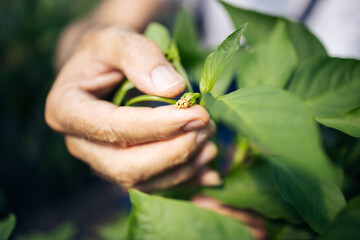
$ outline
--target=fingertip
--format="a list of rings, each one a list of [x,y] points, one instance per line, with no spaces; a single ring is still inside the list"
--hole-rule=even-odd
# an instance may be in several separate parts
[[[196,105],[188,109],[185,110],[188,110],[184,112],[188,118],[187,119],[186,123],[183,125],[182,129],[185,131],[192,131],[200,129],[206,127],[211,121],[210,116],[206,109],[199,105]],[[178,110],[177,108],[177,111],[182,111],[184,110]]]
[[[213,170],[209,170],[204,172],[203,172],[199,178],[200,178],[199,181],[200,185],[204,186],[205,187],[209,187],[218,186],[222,184],[222,181],[220,176],[219,173]]]

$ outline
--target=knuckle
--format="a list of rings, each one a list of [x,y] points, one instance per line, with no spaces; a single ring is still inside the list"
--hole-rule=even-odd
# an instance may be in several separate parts
[[[119,124],[116,116],[117,114],[117,109],[119,108],[115,108],[110,114],[107,121],[102,124],[100,136],[101,134],[104,138],[103,140],[106,142],[117,145],[119,147],[123,148],[127,148],[130,146],[130,142],[129,137],[125,136],[125,133],[119,129],[117,128],[118,124]]]
[[[56,116],[54,116],[54,109],[56,109],[55,105],[54,107],[53,95],[54,94],[50,93],[47,98],[46,101],[44,113],[44,118],[46,123],[49,127],[55,131],[60,131],[61,129],[58,122],[56,118]]]

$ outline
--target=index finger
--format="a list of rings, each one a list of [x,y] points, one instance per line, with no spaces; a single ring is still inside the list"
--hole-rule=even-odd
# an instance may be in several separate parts
[[[66,134],[82,137],[89,140],[114,144],[123,147],[149,142],[168,139],[186,132],[202,128],[208,124],[210,120],[209,114],[203,107],[196,105],[188,109],[176,109],[174,105],[164,106],[155,108],[141,107],[119,107],[109,102],[97,99],[92,95],[75,87],[76,88],[69,88],[63,91],[56,91],[49,95],[47,103],[46,119],[50,127],[59,132]],[[71,103],[68,102],[71,98]]]

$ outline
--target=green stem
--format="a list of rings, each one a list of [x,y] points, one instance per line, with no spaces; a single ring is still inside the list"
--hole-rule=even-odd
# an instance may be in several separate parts
[[[188,92],[193,92],[193,89],[189,78],[188,77],[187,73],[186,72],[182,66],[180,62],[176,61],[173,61],[172,64],[175,69],[185,81],[187,88]]]
[[[162,102],[171,104],[175,104],[177,100],[166,98],[150,95],[141,95],[136,97],[135,97],[126,102],[125,106],[130,106],[134,104],[139,102],[150,101]]]
[[[115,94],[112,100],[115,105],[120,106],[122,103],[125,97],[127,92],[131,89],[135,87],[134,86],[129,80],[125,79]]]

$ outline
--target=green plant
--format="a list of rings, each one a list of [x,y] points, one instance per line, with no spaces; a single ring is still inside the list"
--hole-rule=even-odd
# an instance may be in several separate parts
[[[353,167],[359,167],[360,146],[359,142],[360,128],[360,61],[351,59],[330,58],[318,39],[300,24],[286,19],[237,8],[223,2],[237,29],[203,60],[207,50],[199,48],[191,18],[185,11],[181,11],[176,22],[173,41],[166,28],[156,23],[150,24],[144,35],[156,42],[173,65],[187,82],[188,92],[179,100],[190,101],[185,107],[189,107],[199,98],[199,103],[207,109],[215,121],[226,125],[235,132],[234,144],[237,149],[230,172],[225,178],[223,188],[201,189],[196,191],[216,198],[227,204],[256,211],[267,219],[271,238],[278,239],[303,237],[307,238],[334,239],[343,231],[349,231],[349,238],[360,234],[360,222],[358,198],[347,205],[345,200],[354,198],[360,191],[354,182],[360,175]],[[148,195],[132,190],[130,196],[134,206],[128,224],[128,239],[252,239],[251,235],[242,225],[228,218],[197,208],[186,202]],[[175,100],[143,95],[127,101],[126,106],[143,101],[161,101],[174,104]],[[200,93],[193,93],[189,78],[181,64],[180,57],[184,57],[186,67],[192,79],[199,84]],[[115,98],[118,105],[122,104],[130,84],[126,81],[120,88]],[[225,95],[235,75],[238,89]],[[240,38],[244,34],[247,43],[240,46]],[[335,139],[332,144],[327,143],[328,138]],[[175,196],[167,191],[166,196]],[[329,128],[340,130],[329,132]]]

